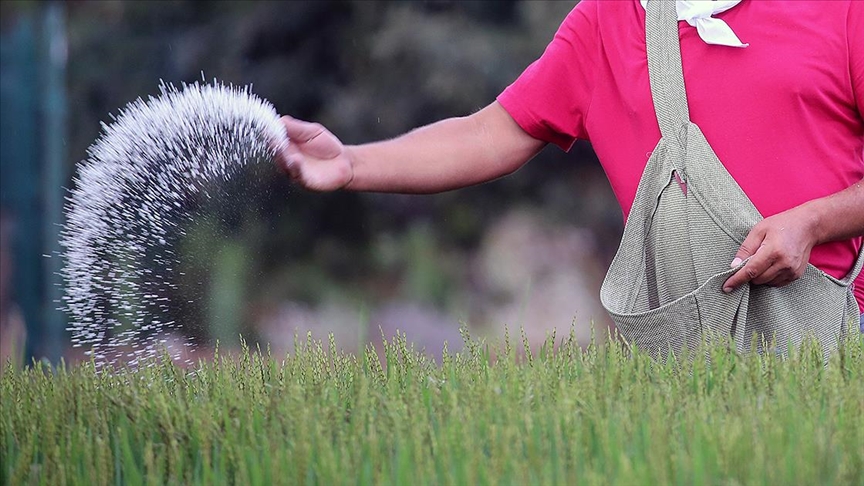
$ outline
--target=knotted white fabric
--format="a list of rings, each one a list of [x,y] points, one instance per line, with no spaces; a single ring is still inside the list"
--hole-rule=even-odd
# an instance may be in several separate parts
[[[701,39],[709,44],[744,48],[750,45],[741,42],[728,24],[720,19],[712,18],[714,14],[726,11],[736,6],[741,0],[715,1],[699,0],[676,0],[677,20],[684,20],[690,25],[695,27]],[[641,0],[641,5],[646,8],[648,0]]]

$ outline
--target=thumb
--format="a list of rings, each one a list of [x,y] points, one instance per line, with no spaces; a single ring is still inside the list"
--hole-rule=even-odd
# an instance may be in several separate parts
[[[325,128],[321,124],[300,120],[286,115],[281,118],[281,120],[286,129],[287,134],[290,139],[295,142],[301,144],[308,142],[324,132]]]
[[[765,232],[757,224],[750,232],[737,251],[730,265],[731,268],[734,268],[741,264],[744,260],[754,255],[761,246],[765,238]]]

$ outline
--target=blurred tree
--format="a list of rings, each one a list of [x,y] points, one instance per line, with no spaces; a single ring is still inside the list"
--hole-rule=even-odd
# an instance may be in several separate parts
[[[58,360],[63,350],[65,327],[63,316],[58,310],[60,295],[58,272],[60,268],[58,237],[62,217],[63,195],[61,188],[69,176],[66,149],[66,100],[65,77],[67,49],[66,38],[66,12],[63,4],[55,1],[42,4],[4,4],[0,35],[0,98],[2,105],[0,136],[0,210],[4,215],[7,236],[3,245],[11,245],[3,251],[12,255],[2,273],[11,272],[13,259],[15,274],[0,277],[13,283],[0,298],[0,321],[8,323],[15,301],[19,303],[29,336],[25,356]]]
[[[159,79],[176,84],[204,79],[252,86],[254,91],[274,104],[280,112],[324,123],[348,144],[393,136],[444,117],[463,115],[485,106],[539,56],[574,2],[527,0],[304,1],[276,2],[166,0],[129,2],[68,2],[69,67],[67,80],[70,120],[67,139],[68,173],[98,135],[101,121],[130,101],[156,93]],[[324,301],[367,302],[369,306],[401,299],[452,309],[471,305],[478,286],[470,264],[494,222],[527,206],[555,225],[586,227],[600,240],[600,264],[611,259],[622,218],[589,145],[580,143],[568,154],[549,147],[515,176],[462,191],[434,196],[412,196],[350,193],[312,194],[293,189],[285,178],[274,174],[247,177],[243,208],[213,208],[219,239],[190,239],[181,245],[188,272],[177,279],[182,285],[214,284],[210,291],[245,296],[234,304],[241,331],[268,309],[289,301],[315,305]],[[207,297],[193,304],[178,298],[178,315],[200,327],[216,312],[206,308]],[[225,249],[224,273],[214,274],[194,256],[215,254]],[[232,280],[238,289],[231,291],[228,275],[242,260],[245,278]]]

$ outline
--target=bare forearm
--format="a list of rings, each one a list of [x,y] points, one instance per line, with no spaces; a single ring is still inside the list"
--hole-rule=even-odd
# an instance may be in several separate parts
[[[842,240],[864,235],[864,178],[846,189],[829,196],[811,201],[802,205],[812,219],[814,236],[817,244]]]
[[[495,103],[468,117],[447,119],[418,129],[391,140],[347,147],[353,170],[353,178],[346,188],[351,190],[414,193],[434,193],[477,184],[509,174],[518,169],[543,147],[543,143],[527,135],[506,113],[500,105]]]

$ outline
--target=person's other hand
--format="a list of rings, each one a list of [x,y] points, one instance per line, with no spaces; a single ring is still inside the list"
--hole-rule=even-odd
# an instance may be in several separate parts
[[[731,264],[733,269],[746,260],[746,264],[726,281],[723,287],[724,292],[728,292],[748,282],[758,285],[784,286],[799,278],[804,274],[812,248],[816,243],[814,233],[811,229],[812,218],[802,206],[775,215],[765,219],[754,226],[738,250]]]
[[[288,146],[279,155],[277,162],[293,180],[305,188],[314,191],[332,191],[344,188],[353,180],[353,168],[349,152],[339,139],[320,124],[303,121],[284,115],[281,120],[286,129],[289,140]]]

